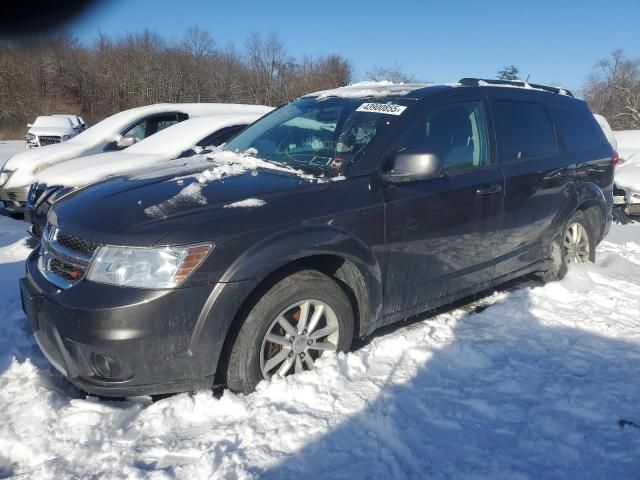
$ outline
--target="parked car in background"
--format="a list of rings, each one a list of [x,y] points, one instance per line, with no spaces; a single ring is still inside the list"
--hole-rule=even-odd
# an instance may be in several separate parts
[[[113,176],[144,169],[168,160],[186,158],[198,153],[203,153],[224,143],[263,115],[263,108],[259,108],[259,113],[239,113],[208,115],[183,121],[137,143],[125,150],[108,152],[85,157],[80,157],[56,164],[37,175],[37,183],[32,184],[27,199],[27,208],[24,219],[32,224],[28,231],[37,238],[41,236],[49,209],[54,203],[77,189]]]
[[[66,115],[50,115],[48,116],[41,116],[37,117],[33,124],[26,125],[29,129],[26,135],[26,143],[25,148],[28,149],[65,142],[76,136],[79,132],[77,125]]]
[[[192,117],[218,113],[266,113],[271,108],[253,105],[201,103],[199,104],[160,104],[135,108],[118,113],[107,118],[66,142],[30,150],[16,154],[6,162],[0,174],[0,199],[8,211],[18,213],[24,212],[28,191],[37,174],[57,163],[82,156],[104,152],[122,150],[170,126]]]
[[[52,116],[58,116],[65,117],[69,118],[77,131],[79,133],[85,130],[86,130],[87,126],[85,120],[81,117],[77,115],[69,114],[55,114]]]
[[[622,161],[629,159],[640,151],[640,130],[621,130],[619,131],[614,131],[615,136],[618,144],[618,152]]]
[[[584,102],[557,88],[508,82],[510,89],[477,79],[463,79],[457,85],[360,85],[308,95],[284,106],[252,124],[207,159],[178,168],[166,166],[139,174],[118,176],[71,193],[51,208],[40,248],[29,256],[21,286],[23,307],[38,344],[53,366],[81,389],[98,395],[123,396],[192,390],[225,383],[234,391],[251,392],[260,381],[312,369],[323,352],[348,351],[354,337],[366,336],[378,328],[535,271],[546,281],[562,277],[570,265],[594,260],[596,247],[609,230],[612,219],[613,150]]]
[[[640,130],[614,131],[617,139],[620,151],[620,166],[616,170],[615,178],[616,190],[616,203],[622,207],[626,215],[632,216],[636,215],[640,215]]]

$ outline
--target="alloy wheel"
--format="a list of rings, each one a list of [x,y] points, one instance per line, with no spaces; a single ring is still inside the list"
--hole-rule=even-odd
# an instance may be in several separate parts
[[[574,222],[567,228],[563,243],[565,258],[565,262],[568,264],[589,262],[590,254],[590,248],[588,235],[586,230],[582,224],[578,222]]]
[[[260,366],[263,378],[268,379],[275,375],[284,376],[291,373],[299,373],[305,370],[313,369],[315,360],[325,351],[336,351],[339,339],[339,325],[337,317],[333,309],[321,300],[307,299],[295,303],[283,310],[271,324],[262,342],[260,354]]]

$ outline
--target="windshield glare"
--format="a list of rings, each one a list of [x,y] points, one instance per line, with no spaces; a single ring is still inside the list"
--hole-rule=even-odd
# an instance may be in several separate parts
[[[330,177],[348,174],[349,167],[361,158],[367,146],[393,124],[399,116],[369,111],[355,111],[363,103],[387,104],[385,103],[406,104],[404,100],[374,99],[356,99],[334,98],[323,100],[317,100],[313,98],[303,98],[282,107],[239,134],[226,145],[226,149],[237,152],[244,152],[250,149],[255,149],[257,157],[303,170],[314,175]]]

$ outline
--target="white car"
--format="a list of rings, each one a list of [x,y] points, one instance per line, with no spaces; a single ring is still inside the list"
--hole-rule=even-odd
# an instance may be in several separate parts
[[[71,139],[79,133],[78,127],[68,115],[50,115],[48,116],[40,116],[31,124],[26,125],[29,129],[26,135],[26,143],[25,148],[28,149],[64,142]]]
[[[63,117],[67,117],[72,123],[78,134],[83,131],[86,130],[87,126],[85,120],[81,117],[77,115],[73,114],[54,114],[53,116]]]
[[[254,105],[200,103],[202,104],[159,104],[135,108],[118,113],[107,118],[65,142],[20,152],[9,159],[0,172],[0,199],[4,204],[5,209],[11,212],[24,212],[29,186],[36,181],[37,174],[58,163],[79,157],[105,152],[122,150],[170,126],[190,118],[211,114],[252,113],[263,115],[272,109],[269,107]]]
[[[107,152],[86,157],[81,157],[57,164],[37,175],[37,182],[32,185],[29,191],[25,219],[32,224],[29,230],[34,237],[39,237],[46,222],[46,215],[51,205],[76,189],[114,176],[147,169],[161,162],[189,157],[221,145],[262,116],[262,112],[256,113],[208,115],[184,121],[135,144],[124,151]]]
[[[615,131],[619,147],[620,163],[615,172],[616,196],[616,203],[623,205],[624,210],[627,215],[640,215],[640,130]]]

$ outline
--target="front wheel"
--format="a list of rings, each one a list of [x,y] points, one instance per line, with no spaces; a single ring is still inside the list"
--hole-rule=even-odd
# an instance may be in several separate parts
[[[591,262],[595,262],[595,229],[592,224],[591,218],[583,211],[577,211],[569,220],[566,225],[560,238],[555,240],[551,246],[551,258],[552,266],[547,271],[541,272],[540,276],[544,282],[548,282],[562,279],[565,275],[570,265]]]
[[[352,307],[348,297],[339,285],[329,277],[317,271],[308,270],[295,273],[277,282],[260,298],[248,314],[238,333],[230,353],[226,374],[228,387],[236,392],[250,393],[261,380],[269,380],[275,376],[285,376],[313,369],[316,361],[324,352],[347,351],[351,345],[354,321]]]

